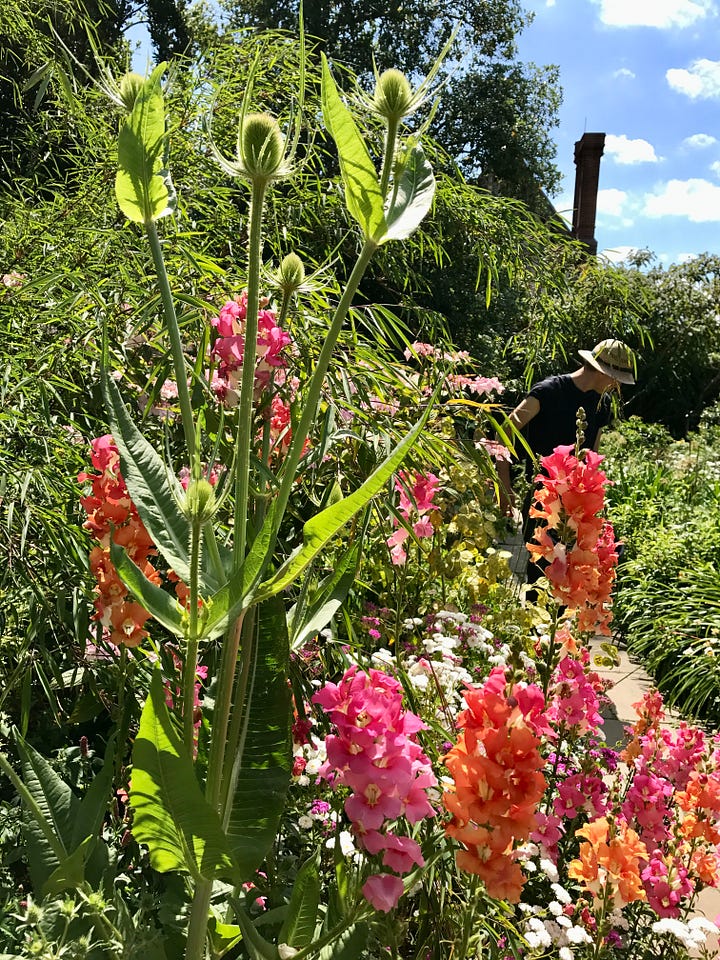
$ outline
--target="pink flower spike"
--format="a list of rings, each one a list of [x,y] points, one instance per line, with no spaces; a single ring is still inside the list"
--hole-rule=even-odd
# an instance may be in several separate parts
[[[403,892],[404,887],[402,881],[399,877],[388,874],[378,874],[368,878],[362,889],[363,894],[375,909],[387,913],[395,908]]]
[[[400,873],[407,873],[415,866],[423,866],[425,862],[418,843],[410,837],[388,834],[385,839],[385,852],[383,856],[383,865]]]

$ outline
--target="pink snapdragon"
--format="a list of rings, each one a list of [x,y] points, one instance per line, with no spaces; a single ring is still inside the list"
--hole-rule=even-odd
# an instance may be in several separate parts
[[[219,363],[217,378],[213,385],[216,393],[229,402],[235,399],[244,357],[247,313],[247,292],[225,303],[212,323],[218,334],[212,349],[212,355]],[[285,382],[285,369],[287,365],[286,350],[293,342],[289,334],[277,325],[275,311],[266,308],[267,299],[262,298],[258,315],[258,330],[256,350],[255,391],[258,396],[272,381],[277,384]]]
[[[407,527],[402,525],[394,518],[396,529],[386,542],[391,549],[391,558],[394,565],[403,565],[407,560],[407,554],[404,545],[410,534],[407,528],[411,527],[417,539],[431,538],[434,533],[433,517],[439,516],[433,501],[440,484],[439,478],[432,473],[424,474],[415,472],[410,494],[407,488],[410,484],[410,476],[403,472],[395,479],[395,488],[399,495],[398,511],[406,521]]]
[[[426,792],[438,783],[428,759],[417,742],[416,734],[426,726],[415,714],[402,709],[402,687],[398,681],[375,669],[364,672],[354,666],[348,669],[338,684],[328,682],[313,697],[313,701],[327,712],[337,731],[326,738],[327,760],[318,773],[335,787],[342,785],[352,791],[345,803],[345,811],[361,846],[371,855],[383,855],[383,866],[401,875],[424,862],[418,843],[410,837],[397,834],[388,827],[388,822],[403,818],[412,824],[435,814]],[[363,888],[364,895],[378,909],[387,911],[395,906],[403,890],[402,880],[393,874],[383,873],[370,878]]]

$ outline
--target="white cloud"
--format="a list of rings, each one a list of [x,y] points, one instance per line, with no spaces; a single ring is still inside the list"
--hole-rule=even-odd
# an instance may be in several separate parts
[[[617,70],[612,74],[613,78],[620,79],[635,79],[636,75],[633,71],[624,67]]]
[[[600,7],[600,19],[605,25],[621,27],[645,26],[660,28],[686,27],[717,11],[713,0],[594,0]]]
[[[706,59],[698,59],[692,63],[689,69],[669,69],[666,73],[667,82],[671,88],[693,99],[701,98],[703,99],[720,98],[720,61],[713,61]]]
[[[624,191],[617,189],[611,188],[607,189],[599,190],[597,196],[597,213],[603,215],[613,217],[619,217],[623,215],[624,209],[628,199],[628,194]]]
[[[686,138],[683,142],[686,145],[693,148],[704,148],[709,147],[717,143],[717,139],[711,135],[703,133],[699,133]]]
[[[617,246],[619,247],[603,249],[598,256],[614,264],[618,264],[623,262],[632,254],[636,252],[637,248],[630,246]]]
[[[720,160],[713,162],[710,166],[710,170],[714,173],[720,176]]]
[[[676,216],[685,218],[692,222],[720,222],[720,187],[704,179],[693,178],[686,180],[670,180],[654,192],[645,195],[643,212],[646,216],[654,218],[669,216]]]
[[[634,164],[646,162],[657,162],[658,158],[653,147],[648,141],[641,139],[630,139],[625,135],[619,136],[608,134],[605,139],[605,153],[614,158],[618,164]]]

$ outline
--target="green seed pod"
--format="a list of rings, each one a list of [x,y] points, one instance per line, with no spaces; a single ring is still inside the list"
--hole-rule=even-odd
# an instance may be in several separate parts
[[[238,156],[245,174],[252,179],[256,178],[270,180],[281,174],[284,160],[284,139],[277,121],[267,113],[252,113],[246,115],[241,121],[238,134]]]
[[[278,286],[282,291],[285,296],[290,296],[302,286],[305,278],[305,271],[304,266],[300,258],[294,253],[290,253],[285,256],[280,265],[277,275]]]
[[[216,508],[216,501],[214,489],[206,479],[190,482],[187,490],[183,507],[184,514],[191,521],[197,521],[204,525],[213,518]]]
[[[120,96],[124,105],[128,112],[132,111],[138,96],[145,82],[144,78],[140,75],[131,71],[123,76],[119,83]]]
[[[413,95],[409,81],[403,73],[396,69],[388,69],[382,73],[378,79],[373,99],[373,104],[376,112],[388,120],[397,122],[411,111]]]

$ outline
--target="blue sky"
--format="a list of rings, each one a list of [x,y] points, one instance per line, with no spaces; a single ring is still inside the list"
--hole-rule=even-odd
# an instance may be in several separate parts
[[[585,132],[606,132],[605,152],[601,162],[596,233],[599,251],[618,261],[631,249],[650,248],[664,264],[682,261],[706,251],[720,254],[720,0],[523,0],[525,9],[535,14],[535,22],[519,37],[520,59],[540,64],[557,63],[564,96],[554,137],[558,148],[556,161],[565,178],[553,202],[570,220],[574,185],[573,143]]]

